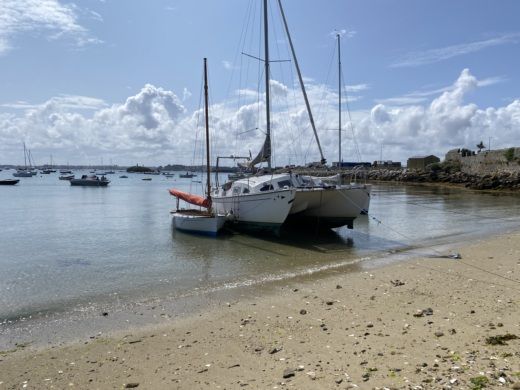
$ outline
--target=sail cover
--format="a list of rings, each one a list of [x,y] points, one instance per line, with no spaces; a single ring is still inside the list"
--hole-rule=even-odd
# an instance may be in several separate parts
[[[175,189],[169,189],[169,193],[172,195],[189,203],[195,205],[202,207],[209,208],[211,207],[211,199],[209,198],[205,198],[199,195],[192,194]]]
[[[266,135],[266,139],[265,140],[262,148],[259,153],[252,161],[247,164],[250,166],[254,166],[259,163],[268,161],[271,157],[271,140],[269,135]]]

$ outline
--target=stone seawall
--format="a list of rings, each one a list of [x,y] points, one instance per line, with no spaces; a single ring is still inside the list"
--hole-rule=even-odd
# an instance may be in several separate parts
[[[444,172],[405,170],[372,170],[367,173],[367,179],[375,181],[390,181],[407,183],[441,183],[462,185],[467,188],[482,190],[520,190],[520,171],[512,172],[505,171],[488,174],[479,175],[462,172],[456,172],[450,173]]]
[[[460,169],[463,173],[480,175],[489,174],[493,174],[501,172],[520,172],[520,148],[516,147],[515,148],[503,149],[482,152],[474,155],[463,156],[456,150],[449,151],[446,155],[446,161],[458,161],[460,164]]]

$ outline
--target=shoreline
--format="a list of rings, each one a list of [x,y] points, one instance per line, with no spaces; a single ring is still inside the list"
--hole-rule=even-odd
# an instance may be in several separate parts
[[[499,335],[520,336],[520,231],[466,244],[450,244],[462,254],[461,260],[418,257],[350,273],[340,269],[282,282],[269,288],[259,289],[228,303],[224,301],[207,310],[141,329],[128,330],[125,324],[109,337],[97,336],[62,346],[54,345],[40,349],[20,345],[15,351],[0,352],[0,389],[29,388],[67,388],[120,389],[130,384],[143,388],[284,388],[317,389],[385,386],[389,388],[467,388],[476,380],[487,381],[488,387],[511,386],[520,381],[520,338],[506,341],[507,345],[487,345],[486,338]]]

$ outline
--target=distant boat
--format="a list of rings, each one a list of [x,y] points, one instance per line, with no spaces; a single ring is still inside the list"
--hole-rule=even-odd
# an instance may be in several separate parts
[[[177,204],[176,211],[172,213],[172,224],[176,229],[192,233],[202,234],[215,236],[223,226],[226,221],[226,215],[216,213],[212,207],[210,172],[209,127],[208,100],[207,61],[204,57],[204,84],[205,106],[206,149],[206,161],[207,167],[206,171],[207,177],[207,193],[205,199],[203,196],[191,194],[175,189],[169,189],[170,194],[177,198]],[[179,209],[179,202],[181,199],[190,204],[204,208],[206,210],[198,209]]]
[[[60,174],[72,174],[72,171],[70,170],[60,170]]]
[[[119,177],[119,178],[125,179],[129,177],[125,175],[123,175]]]
[[[60,180],[71,180],[75,178],[75,176],[73,175],[62,175],[64,176],[60,176],[59,179]]]
[[[153,179],[151,178],[142,178],[143,181],[150,181]]]
[[[186,172],[186,174],[180,174],[179,177],[182,178],[192,178],[198,175],[192,173]]]
[[[15,185],[20,181],[17,179],[4,179],[0,180],[0,185]]]
[[[71,179],[69,183],[73,186],[89,186],[106,187],[111,182],[103,176],[100,179],[98,176],[94,175],[89,176],[85,175],[84,175],[79,179]]]
[[[13,174],[14,177],[31,177],[36,175],[37,173],[27,168],[27,161],[28,153],[26,147],[25,142],[23,143],[24,157],[24,168],[16,170],[18,171],[14,173]],[[30,162],[30,157],[29,160]]]

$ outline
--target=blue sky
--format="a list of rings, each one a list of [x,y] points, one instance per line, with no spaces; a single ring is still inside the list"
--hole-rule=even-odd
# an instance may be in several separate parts
[[[66,2],[55,0],[1,0],[0,9],[0,164],[22,162],[21,143],[25,141],[39,164],[46,162],[51,152],[56,162],[98,164],[101,158],[123,164],[192,163],[196,139],[200,139],[197,127],[203,56],[209,59],[214,154],[255,153],[262,143],[263,89],[256,90],[253,83],[259,76],[255,61],[239,53],[256,49],[261,0],[181,0],[177,1],[97,0]],[[345,108],[343,152],[344,160],[378,160],[383,145],[383,158],[404,161],[411,155],[435,153],[441,156],[453,147],[474,147],[478,142],[492,140],[492,147],[519,146],[520,118],[520,27],[518,23],[519,1],[410,1],[284,0],[284,8],[317,121],[326,159],[337,161],[337,114],[336,110],[337,78],[334,60],[335,41],[333,31],[342,31],[343,72],[353,127]],[[276,164],[303,163],[319,159],[296,86],[291,63],[275,63],[271,74],[275,111],[273,122]],[[270,0],[272,59],[289,59],[275,0]],[[241,37],[256,44],[241,45]]]

